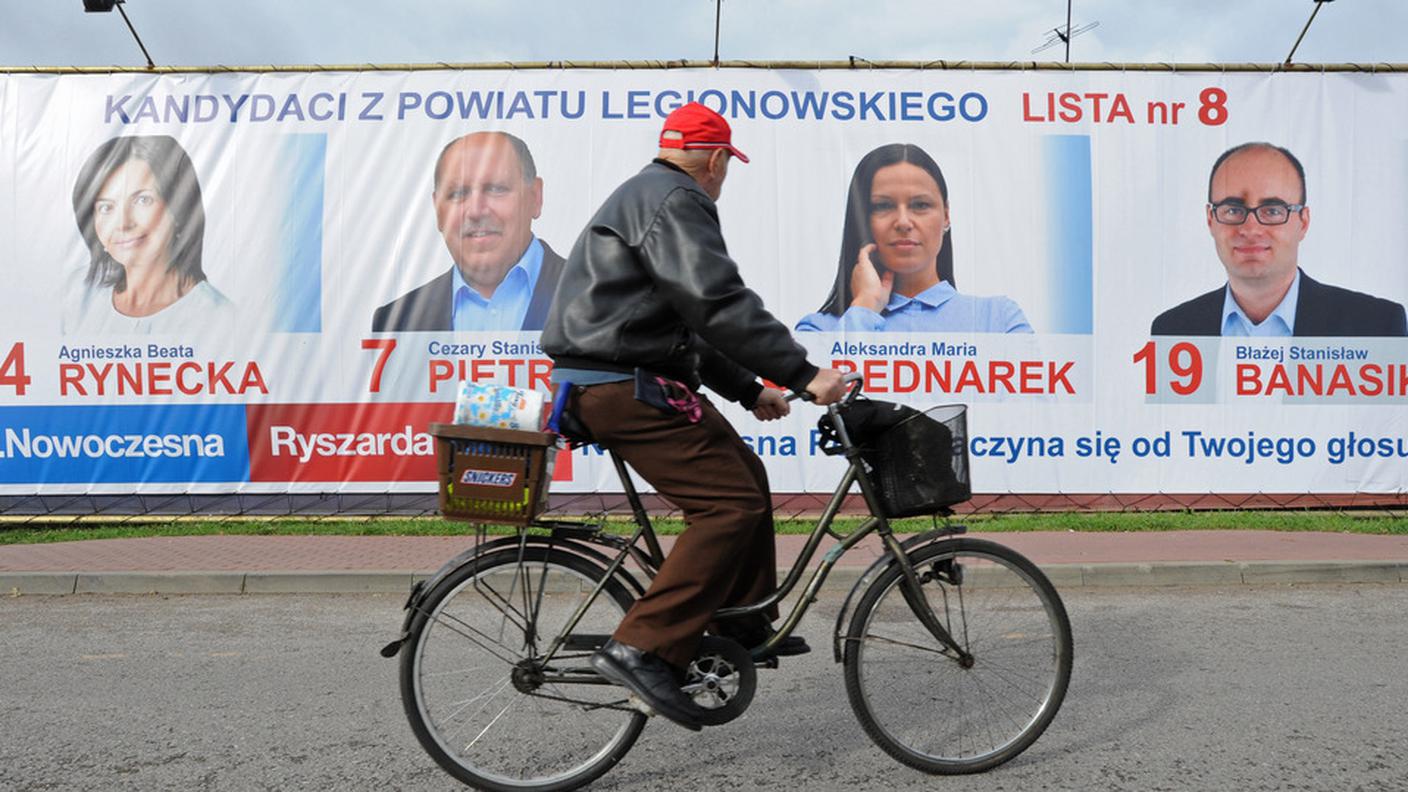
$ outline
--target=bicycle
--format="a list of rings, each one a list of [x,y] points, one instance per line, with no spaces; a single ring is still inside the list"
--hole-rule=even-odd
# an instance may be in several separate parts
[[[726,638],[705,636],[683,684],[705,725],[722,725],[741,715],[753,698],[758,666],[777,668],[777,659],[758,660],[795,629],[839,558],[872,532],[880,536],[887,551],[865,571],[844,599],[832,633],[832,659],[842,664],[848,700],[864,731],[883,751],[909,767],[939,775],[988,771],[1020,754],[1042,734],[1059,710],[1069,682],[1073,654],[1070,624],[1060,597],[1046,576],[1025,557],[1001,544],[967,537],[947,506],[934,508],[936,528],[901,541],[890,529],[897,493],[882,488],[875,449],[851,440],[845,419],[864,383],[856,377],[845,400],[829,406],[819,425],[830,428],[829,452],[844,455],[849,464],[798,558],[775,593],[760,602],[717,612],[719,620],[755,614],[779,603],[795,589],[825,536],[836,539],[772,638],[751,652]],[[410,591],[401,636],[381,650],[387,658],[400,653],[400,685],[405,712],[420,743],[444,770],[467,785],[486,790],[569,790],[601,777],[627,754],[648,721],[644,704],[599,676],[588,664],[665,556],[623,460],[610,457],[631,507],[635,528],[629,538],[606,533],[601,524],[537,519],[531,507],[520,516],[517,534],[490,539],[481,525],[474,545]],[[831,528],[851,486],[858,484],[871,516],[847,535]],[[964,408],[958,404],[953,423],[953,460],[964,467],[958,500],[967,500]],[[498,446],[483,440],[457,446],[485,463]],[[544,486],[528,502],[546,502],[543,459],[529,455]]]

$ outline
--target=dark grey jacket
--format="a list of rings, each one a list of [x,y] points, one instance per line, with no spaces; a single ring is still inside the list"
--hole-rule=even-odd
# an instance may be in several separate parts
[[[696,388],[701,382],[723,396],[751,406],[762,387],[756,383],[756,374],[795,390],[803,390],[817,372],[787,328],[764,308],[761,298],[745,286],[723,240],[715,204],[686,172],[658,159],[616,189],[596,213],[571,249],[539,343],[559,367],[628,372],[641,368],[684,381]]]

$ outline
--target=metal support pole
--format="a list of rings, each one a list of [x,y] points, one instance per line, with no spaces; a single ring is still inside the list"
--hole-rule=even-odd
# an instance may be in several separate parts
[[[143,54],[146,59],[148,68],[155,68],[155,64],[153,60],[129,19],[124,10],[122,1],[118,0],[116,7],[137,43]]]
[[[717,68],[720,62],[719,53],[720,24],[721,12],[721,6],[722,0],[716,0],[716,22],[714,42],[713,66]]]
[[[1291,65],[1293,56],[1295,52],[1322,6],[1326,2],[1331,2],[1334,0],[1314,0],[1315,4],[1315,8],[1293,46],[1284,63],[1287,66]]]
[[[1065,49],[1065,62],[1070,63],[1070,42],[1071,36],[1072,0],[1068,0],[1066,33],[1064,37]]]

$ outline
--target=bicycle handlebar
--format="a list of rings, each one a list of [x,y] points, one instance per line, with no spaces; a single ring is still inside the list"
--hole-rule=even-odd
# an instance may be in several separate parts
[[[858,396],[864,385],[864,377],[858,372],[850,372],[843,375],[842,382],[852,384],[849,392],[838,402],[843,405],[849,405]],[[814,397],[809,391],[793,391],[784,396],[785,400],[789,402],[799,400],[814,402]]]

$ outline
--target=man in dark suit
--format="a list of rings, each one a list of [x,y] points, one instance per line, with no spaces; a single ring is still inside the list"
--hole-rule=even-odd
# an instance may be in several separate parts
[[[446,145],[436,163],[432,196],[438,227],[454,264],[446,273],[375,310],[372,320],[373,332],[473,330],[541,330],[563,267],[563,259],[532,234],[531,224],[541,213],[543,184],[526,143],[505,132],[483,132],[466,135]]]
[[[1289,150],[1266,143],[1246,143],[1228,150],[1214,163],[1209,182],[1207,223],[1228,278],[1227,285],[1163,312],[1152,322],[1152,335],[1193,336],[1408,336],[1408,316],[1400,303],[1316,282],[1297,267],[1297,254],[1310,222],[1303,166]]]

